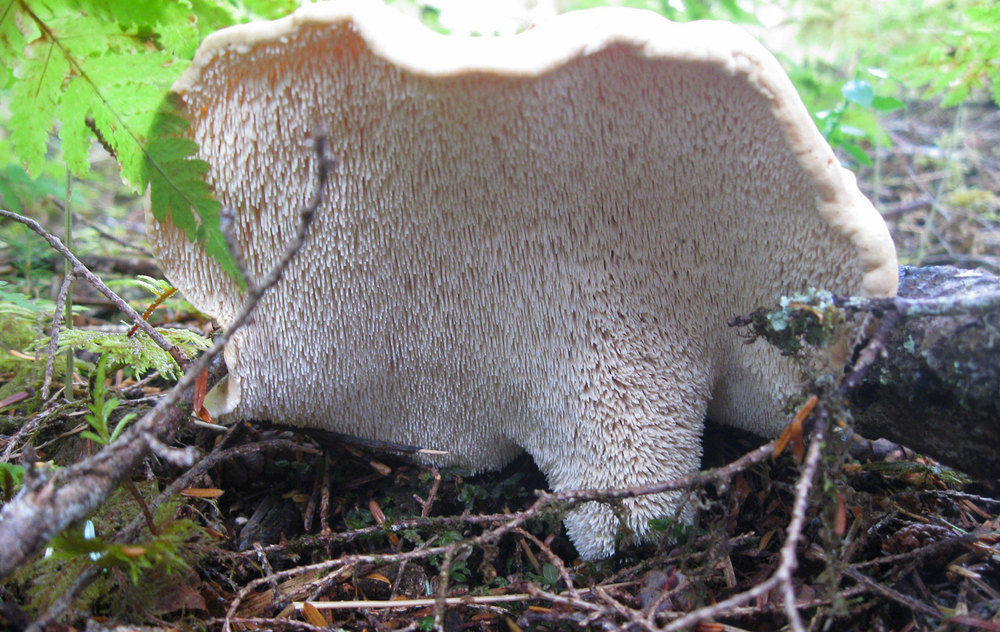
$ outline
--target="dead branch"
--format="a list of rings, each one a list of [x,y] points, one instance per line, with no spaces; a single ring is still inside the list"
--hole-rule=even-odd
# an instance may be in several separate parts
[[[170,354],[182,369],[186,369],[190,361],[182,351],[167,340],[129,305],[107,286],[95,275],[55,236],[47,231],[37,222],[31,219],[6,210],[0,209],[0,216],[22,223],[41,236],[72,265],[72,274],[84,279],[111,301],[116,308],[128,315],[129,319],[143,330],[158,345]]]
[[[795,632],[803,632],[804,628],[797,611],[792,576],[798,564],[796,550],[804,522],[813,479],[819,463],[824,429],[822,424],[818,424],[810,445],[796,488],[792,517],[786,532],[786,540],[781,550],[779,567],[768,579],[748,590],[716,603],[697,609],[671,622],[662,628],[662,632],[671,632],[684,629],[711,618],[725,614],[734,608],[740,606],[766,594],[779,586],[785,594],[784,607],[790,625]]]
[[[249,319],[264,293],[279,281],[287,265],[304,244],[334,162],[326,155],[326,133],[315,133],[314,137],[318,160],[316,189],[311,203],[300,211],[300,225],[296,235],[288,244],[278,263],[262,281],[249,287],[244,306],[230,328],[215,339],[213,344],[151,411],[127,429],[119,439],[91,457],[69,467],[55,471],[39,469],[29,462],[23,486],[15,498],[0,508],[0,579],[5,578],[62,530],[96,510],[133,468],[139,464],[151,448],[149,439],[167,442],[188,414],[175,404],[188,396],[198,376],[221,351],[233,333]],[[74,271],[88,279],[93,276],[55,237],[48,234],[35,222],[1,210],[0,215],[22,221],[44,236],[74,264]],[[122,302],[136,322],[158,335],[142,318]],[[96,287],[107,287],[94,277]]]
[[[797,308],[797,303],[775,310],[765,309],[733,320],[731,324],[751,326],[754,336],[763,336],[787,353],[796,353],[805,341],[824,337],[820,312],[840,318],[857,314],[881,317],[883,330],[879,337],[882,348],[869,377],[847,380],[843,394],[850,398],[855,426],[860,433],[871,438],[884,437],[928,455],[973,476],[990,479],[1000,476],[1000,465],[995,448],[1000,442],[1000,305],[1000,278],[987,273],[943,267],[916,268],[905,266],[900,269],[899,296],[892,298],[866,299],[812,295],[815,310]],[[769,325],[774,317],[784,328]]]

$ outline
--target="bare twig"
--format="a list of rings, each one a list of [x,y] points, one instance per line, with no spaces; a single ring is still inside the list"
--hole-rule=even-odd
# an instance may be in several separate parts
[[[873,580],[856,569],[848,566],[844,571],[847,575],[865,587],[870,591],[883,596],[891,600],[901,604],[917,612],[920,612],[932,616],[936,618],[940,618],[941,614],[937,609],[916,599],[907,596],[887,586],[885,586]]]
[[[75,275],[71,270],[64,278],[57,296],[53,318],[44,373],[43,383],[40,396],[42,402],[48,401],[54,370],[54,365],[58,342],[59,329],[64,315],[64,307]]]
[[[43,411],[31,417],[31,419],[21,425],[13,436],[9,438],[3,452],[0,456],[0,462],[5,463],[9,463],[12,458],[16,458],[18,448],[24,440],[34,434],[45,421],[56,416],[64,410],[66,404]]]
[[[41,236],[72,265],[72,273],[76,276],[84,279],[111,301],[118,309],[128,315],[129,319],[140,327],[158,345],[170,354],[182,369],[186,369],[190,361],[182,351],[167,340],[146,321],[137,312],[87,268],[58,238],[47,231],[37,222],[31,219],[6,210],[0,209],[0,217],[5,217],[23,224]]]
[[[737,473],[769,458],[773,447],[772,442],[747,454],[726,466],[710,471],[697,473],[652,485],[604,490],[584,490],[553,493],[538,491],[538,499],[527,509],[516,513],[481,516],[459,516],[395,521],[389,528],[394,531],[415,527],[448,524],[476,524],[493,525],[490,529],[476,536],[451,544],[392,554],[355,554],[276,572],[273,577],[278,581],[302,574],[316,572],[320,573],[349,566],[394,563],[423,559],[433,555],[454,555],[459,549],[473,547],[496,541],[501,537],[520,528],[529,520],[554,512],[561,512],[584,502],[633,497],[686,488],[691,486],[728,480]],[[260,585],[269,582],[272,578],[258,578],[245,585],[230,604],[226,620],[232,622],[242,601]],[[370,527],[345,534],[334,534],[333,539],[347,541],[366,535],[384,532],[384,527]],[[273,545],[261,549],[265,551],[281,547]],[[332,538],[316,538],[327,541]],[[230,630],[228,623],[223,629]]]
[[[418,495],[414,495],[414,499],[421,505],[421,517],[425,518],[429,516],[433,504],[439,490],[442,479],[440,472],[437,468],[432,468],[432,483],[426,500],[421,499]]]
[[[693,611],[671,622],[663,628],[663,632],[671,632],[687,628],[710,618],[716,617],[766,594],[775,588],[790,585],[794,571],[797,567],[796,547],[801,536],[813,478],[817,469],[821,454],[823,426],[819,424],[812,438],[796,489],[791,520],[786,531],[786,540],[782,547],[779,566],[768,579],[748,590],[727,599]],[[784,608],[790,624],[797,632],[804,629],[795,605],[794,590],[786,591]],[[786,596],[790,592],[792,600]]]
[[[255,629],[278,630],[282,629],[297,630],[303,630],[309,632],[327,632],[332,628],[326,627],[320,627],[304,622],[291,619],[267,618],[258,617],[246,618],[233,617],[224,620],[220,619],[210,619],[208,623],[215,624],[224,623],[234,623],[240,626],[240,629]],[[249,626],[245,628],[242,626]]]
[[[571,575],[560,557],[555,554],[548,545],[532,534],[524,529],[518,528],[516,531],[520,536],[530,541],[542,551],[551,564],[555,567],[566,586],[566,592],[572,597],[578,599],[582,598],[578,590],[575,586]]]
[[[273,576],[273,570],[266,554],[263,550],[259,542],[255,542],[253,549],[261,563],[261,567],[266,577]],[[269,582],[272,593],[272,601],[275,605],[275,609],[279,610],[283,607],[280,587],[277,580]]]
[[[84,224],[102,237],[111,241],[127,249],[135,251],[147,258],[152,258],[153,254],[148,250],[139,246],[128,240],[119,238],[109,233],[80,213],[73,212],[73,218],[78,221]],[[59,206],[63,205],[60,202],[53,200]]]
[[[338,601],[310,601],[309,603],[320,610],[349,609],[390,609],[399,608],[404,609],[430,607],[437,604],[440,599],[432,598],[423,598],[419,599],[405,599],[384,601],[372,600]],[[459,597],[448,597],[441,600],[445,606],[469,606],[502,603],[521,602],[529,600],[532,596],[525,594],[487,595],[471,595]],[[302,609],[302,602],[293,602],[296,609]]]
[[[6,577],[63,529],[97,509],[130,471],[141,462],[150,448],[149,436],[161,442],[171,435],[188,414],[175,406],[193,387],[199,373],[220,353],[232,334],[249,319],[263,294],[279,280],[288,264],[304,243],[330,171],[335,163],[326,156],[326,134],[315,134],[318,160],[316,189],[310,203],[300,211],[301,224],[295,238],[289,242],[280,260],[263,281],[249,288],[245,305],[228,330],[217,337],[214,343],[150,412],[126,430],[120,438],[95,455],[69,467],[55,471],[39,472],[25,482],[17,496],[0,509],[0,578]],[[47,234],[35,221],[1,210],[0,215],[21,221],[44,236],[74,264],[74,271],[90,281],[92,276],[55,237]],[[154,334],[159,335],[129,307],[125,305],[135,320]],[[95,276],[95,287],[107,289]],[[108,289],[106,295],[118,297]]]

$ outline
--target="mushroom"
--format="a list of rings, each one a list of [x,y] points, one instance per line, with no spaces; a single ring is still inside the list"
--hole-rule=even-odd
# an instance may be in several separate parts
[[[435,460],[477,471],[501,467],[522,451],[530,453],[554,490],[640,485],[697,470],[705,417],[771,435],[782,427],[781,402],[798,391],[799,368],[766,345],[746,345],[726,324],[728,318],[814,285],[844,295],[889,296],[896,292],[896,255],[885,224],[825,143],[778,62],[741,28],[720,21],[676,24],[649,12],[612,7],[567,14],[513,37],[456,39],[433,33],[391,9],[365,1],[308,5],[281,20],[231,27],[206,38],[189,70],[176,85],[218,200],[238,211],[234,232],[253,278],[265,275],[297,228],[296,210],[311,194],[315,161],[308,140],[317,121],[328,127],[332,151],[342,163],[303,248],[259,306],[254,321],[236,333],[225,350],[229,379],[216,398],[216,412],[238,420],[263,418],[448,452]],[[194,305],[226,326],[241,307],[241,290],[175,226],[147,215],[149,236],[164,272]],[[582,558],[612,555],[617,533],[638,540],[649,534],[648,520],[678,511],[683,497],[669,493],[627,500],[615,509],[589,502],[570,513],[565,525]]]

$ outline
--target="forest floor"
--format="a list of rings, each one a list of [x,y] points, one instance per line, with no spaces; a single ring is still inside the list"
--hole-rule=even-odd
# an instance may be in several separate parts
[[[691,498],[704,507],[696,526],[663,526],[659,543],[625,549],[610,561],[580,563],[559,520],[559,505],[538,500],[546,481],[525,456],[500,472],[474,476],[429,467],[364,444],[256,425],[229,428],[191,420],[175,438],[174,445],[195,447],[212,467],[181,467],[151,456],[94,516],[25,564],[0,587],[0,627],[19,630],[40,619],[46,629],[113,629],[118,624],[165,629],[399,629],[492,630],[600,628],[658,630],[692,626],[701,632],[788,629],[787,586],[794,594],[804,630],[1000,630],[1000,488],[995,481],[978,481],[906,451],[889,449],[877,463],[844,458],[836,440],[827,440],[793,554],[796,565],[787,584],[765,582],[783,566],[783,546],[803,476],[792,456],[747,459],[727,476],[708,474],[692,486]],[[986,105],[943,110],[921,101],[884,122],[894,145],[877,150],[876,166],[858,171],[861,186],[888,220],[903,263],[977,267],[1000,275],[1000,110]],[[95,385],[77,377],[71,404],[57,390],[38,413],[12,399],[24,390],[0,391],[0,449],[7,464],[38,460],[66,467],[97,452],[99,445],[81,435]],[[150,256],[132,246],[144,242],[141,208],[106,219],[96,207],[117,205],[111,191],[93,196],[76,228],[94,272],[106,280],[158,274]],[[147,412],[171,385],[156,374],[139,380],[122,370],[109,377],[109,395],[122,399],[112,418]],[[82,281],[73,290],[75,329],[116,327],[121,313]],[[704,467],[717,468],[753,451],[763,440],[710,425]],[[180,324],[209,335],[212,324],[170,301],[150,321]],[[116,533],[146,511],[156,534],[144,529],[131,541],[115,543]],[[0,270],[4,279],[22,273],[9,247]],[[56,288],[62,263],[46,254],[35,265],[54,270]],[[122,290],[141,313],[149,300],[133,288]],[[182,491],[166,500],[156,495],[173,483]],[[733,608],[719,602],[755,590]],[[15,481],[5,472],[5,500],[9,500]],[[93,224],[117,240],[88,231]]]

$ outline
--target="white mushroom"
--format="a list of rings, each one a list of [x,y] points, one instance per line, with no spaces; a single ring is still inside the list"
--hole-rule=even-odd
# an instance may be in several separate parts
[[[209,37],[177,86],[218,199],[239,211],[235,232],[254,276],[266,274],[297,227],[296,211],[313,189],[314,158],[307,140],[317,121],[329,128],[332,152],[342,163],[302,251],[225,352],[229,373],[225,411],[234,419],[260,418],[447,451],[445,462],[480,470],[499,467],[526,449],[556,490],[646,484],[698,468],[704,417],[771,435],[785,423],[779,411],[783,398],[796,392],[798,373],[794,363],[763,344],[745,346],[726,319],[814,285],[842,294],[893,295],[897,277],[895,253],[886,226],[823,140],[779,64],[751,37],[727,22],[674,24],[650,12],[616,8],[569,13],[520,35],[502,38],[448,38],[372,2],[312,4],[281,20],[229,28]],[[242,304],[239,289],[174,226],[149,220],[149,234],[165,273],[191,302],[226,326]],[[641,539],[650,519],[673,511],[680,497],[666,494],[627,501],[622,523],[607,505],[587,504],[567,518],[568,531],[583,558],[610,555],[619,529]]]

